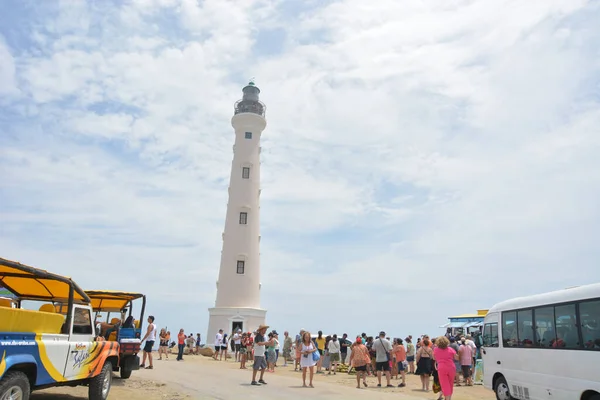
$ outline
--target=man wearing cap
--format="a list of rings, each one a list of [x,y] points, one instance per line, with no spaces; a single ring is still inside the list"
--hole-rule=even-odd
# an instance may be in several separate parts
[[[392,349],[391,343],[385,337],[386,335],[384,331],[380,331],[379,338],[373,342],[373,348],[376,352],[376,368],[378,380],[378,387],[381,387],[381,382],[382,372],[385,372],[387,383],[387,387],[394,387],[391,385],[390,362],[390,353]]]
[[[255,386],[259,386],[266,383],[263,378],[265,370],[267,366],[265,355],[265,347],[269,342],[265,338],[265,334],[269,326],[264,325],[260,325],[257,330],[256,335],[254,339],[254,362],[253,367],[252,380],[251,385]],[[256,375],[260,369],[260,379],[256,382]]]

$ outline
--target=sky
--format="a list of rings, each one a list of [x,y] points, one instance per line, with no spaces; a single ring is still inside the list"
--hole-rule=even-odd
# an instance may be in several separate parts
[[[401,1],[323,0],[215,0],[45,1],[1,0],[0,31],[0,256],[73,277],[83,289],[114,289],[144,292],[158,326],[206,334],[209,307],[214,307],[234,136],[230,121],[242,88],[254,77],[268,112],[261,145],[261,305],[268,310],[267,322],[279,331],[304,329],[353,334],[383,330],[394,336],[441,333],[448,316],[482,310],[506,299],[600,281],[600,28],[600,2],[579,0]]]

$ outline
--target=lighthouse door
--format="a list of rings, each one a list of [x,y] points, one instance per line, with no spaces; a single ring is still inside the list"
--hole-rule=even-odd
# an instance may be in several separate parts
[[[232,324],[232,332],[236,333],[238,329],[241,329],[243,333],[244,330],[243,325],[243,321],[233,321]]]

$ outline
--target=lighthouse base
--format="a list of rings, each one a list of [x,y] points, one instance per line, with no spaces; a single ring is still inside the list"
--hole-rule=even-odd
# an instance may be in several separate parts
[[[209,308],[209,322],[208,333],[206,339],[206,346],[214,349],[216,333],[221,329],[230,336],[239,328],[244,332],[254,332],[260,324],[265,324],[266,314],[267,311],[263,309],[239,307],[232,308],[226,307],[217,307],[213,308]]]

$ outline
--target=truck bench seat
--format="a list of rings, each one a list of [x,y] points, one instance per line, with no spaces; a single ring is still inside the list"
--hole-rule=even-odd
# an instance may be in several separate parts
[[[57,334],[61,333],[61,328],[65,319],[63,315],[52,313],[22,309],[0,307],[0,332],[29,332],[38,333]]]

